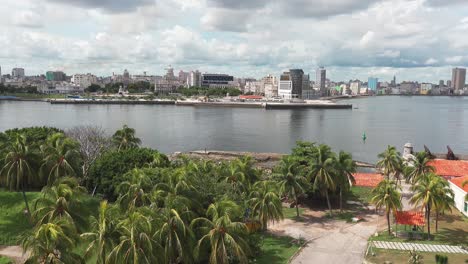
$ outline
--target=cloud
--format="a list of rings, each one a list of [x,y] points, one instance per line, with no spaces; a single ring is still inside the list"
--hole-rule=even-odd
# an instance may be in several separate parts
[[[17,26],[31,28],[39,28],[43,27],[43,18],[36,12],[29,10],[25,11],[22,11],[15,14],[13,18],[13,23]]]
[[[269,0],[208,0],[208,6],[212,6],[216,7],[232,9],[245,9],[260,8],[265,6],[266,4],[272,2]]]
[[[280,2],[280,10],[282,10],[288,15],[292,17],[308,17],[321,18],[343,14],[348,14],[353,12],[359,10],[367,9],[371,4],[377,2],[373,0],[285,0]]]
[[[47,1],[61,4],[66,5],[74,6],[89,9],[99,9],[107,12],[116,13],[121,13],[130,12],[136,10],[138,7],[153,4],[155,3],[155,0],[45,0]]]
[[[247,22],[250,17],[250,12],[242,10],[231,10],[222,8],[215,8],[213,9],[208,9],[206,13],[200,20],[201,24],[204,29],[212,31],[224,31],[239,32],[243,32],[247,30]]]
[[[468,1],[464,0],[426,0],[426,2],[428,5],[435,6],[445,6],[461,4],[468,4]]]

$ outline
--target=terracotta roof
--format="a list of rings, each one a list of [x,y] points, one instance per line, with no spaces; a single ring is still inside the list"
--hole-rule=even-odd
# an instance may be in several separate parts
[[[242,99],[263,99],[263,96],[251,95],[240,95],[239,98]]]
[[[444,176],[460,177],[468,175],[468,161],[460,160],[450,160],[436,159],[430,161],[429,164],[430,165],[434,167],[437,175]]]
[[[454,184],[461,188],[462,189],[466,192],[468,193],[468,184],[465,185],[465,187],[462,187],[462,183],[465,181],[468,181],[468,176],[464,176],[466,177],[461,177],[453,178],[448,181],[450,181]]]
[[[353,175],[356,181],[355,186],[372,187],[374,187],[378,185],[384,178],[381,174],[375,173],[354,173]]]
[[[425,221],[424,216],[422,212],[408,211],[397,211],[395,215],[396,220],[397,224],[406,225],[410,225],[423,226],[425,225]]]

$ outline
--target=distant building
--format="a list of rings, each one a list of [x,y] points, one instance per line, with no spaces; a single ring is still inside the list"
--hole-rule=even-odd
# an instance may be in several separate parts
[[[367,86],[369,90],[374,91],[376,91],[378,88],[378,78],[369,77],[368,80],[368,86]]]
[[[185,72],[181,70],[180,69],[178,76],[179,82],[182,84],[186,84],[188,80],[189,74],[190,74],[189,72]]]
[[[166,75],[162,77],[164,78],[158,79],[156,80],[155,85],[155,92],[165,94],[175,92],[180,85],[181,87],[181,84],[174,74],[173,68],[169,65],[169,66],[166,70]]]
[[[315,95],[315,92],[312,86],[311,87],[310,76],[307,74],[306,76],[304,73],[303,78],[302,87],[302,91],[301,98],[306,100],[313,99]]]
[[[265,97],[270,98],[279,96],[278,95],[278,84],[277,79],[275,76],[269,75],[264,77],[263,76],[262,80],[264,88],[264,93]]]
[[[354,95],[358,95],[360,94],[361,86],[361,82],[359,81],[353,81],[355,82],[351,82],[350,85],[351,94]]]
[[[445,86],[444,81],[445,80],[440,80],[439,83],[439,87],[441,88]]]
[[[396,87],[397,86],[396,81],[396,76],[394,76],[392,82],[391,80],[391,85],[392,87]]]
[[[46,80],[49,81],[54,81],[58,82],[65,81],[66,79],[66,74],[64,72],[60,71],[49,71],[47,72],[46,73]]]
[[[316,85],[317,85],[321,95],[324,96],[326,95],[326,71],[324,67],[321,67],[316,70]]]
[[[289,72],[284,72],[280,77],[278,88],[278,96],[285,99],[291,99],[294,97],[292,96],[293,84],[291,78],[291,76]]]
[[[94,75],[89,73],[87,74],[74,74],[71,79],[71,83],[75,85],[76,86],[82,87],[84,89],[88,87],[92,84],[97,84],[97,77]]]
[[[226,74],[212,74],[204,73],[206,74],[202,74],[201,83],[202,87],[213,88],[220,88],[235,87],[234,81],[234,77]]]
[[[426,95],[427,94],[431,91],[432,91],[433,87],[433,84],[429,83],[421,83],[420,88],[420,94]]]
[[[12,71],[12,78],[15,79],[20,79],[25,77],[25,72],[24,68],[13,68]]]
[[[447,86],[448,88],[452,88],[452,81],[451,80],[447,80],[446,84],[447,83],[446,87]]]
[[[453,69],[452,70],[452,79],[451,84],[454,86],[450,87],[457,91],[462,90],[464,89],[466,78],[466,69],[464,68],[455,68]]]
[[[415,82],[409,82],[405,81],[400,84],[400,89],[399,89],[401,94],[415,94],[418,87],[418,84]]]
[[[71,83],[65,82],[64,82],[47,81],[42,83],[38,86],[38,92],[46,94],[72,94],[83,93],[85,89],[79,86],[78,86]]]
[[[302,92],[304,73],[302,69],[290,69],[289,74],[290,72],[290,76],[292,83],[292,97],[295,98],[299,98],[302,96]]]
[[[197,70],[195,71],[191,71],[188,76],[187,85],[189,87],[201,87],[201,73]]]

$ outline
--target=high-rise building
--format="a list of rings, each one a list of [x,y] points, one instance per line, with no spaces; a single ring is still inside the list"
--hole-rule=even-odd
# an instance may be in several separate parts
[[[452,83],[451,81],[452,87],[450,87],[456,90],[456,91],[465,89],[464,88],[466,79],[466,69],[464,68],[456,68],[452,69]]]
[[[316,70],[316,85],[318,86],[320,93],[322,96],[326,95],[326,69],[323,67],[321,67]]]
[[[267,76],[265,76],[262,80],[264,88],[264,91],[265,97],[270,98],[278,96],[278,88],[277,79],[275,76],[269,75]]]
[[[201,83],[203,87],[214,88],[221,88],[234,87],[234,77],[226,74],[212,74],[204,73],[203,75],[202,73]]]
[[[378,87],[378,78],[369,77],[368,80],[368,89],[374,91],[376,91]]]
[[[94,75],[89,73],[87,74],[74,74],[71,79],[71,83],[84,89],[89,87],[92,84],[96,84],[97,82],[97,77]]]
[[[189,72],[185,72],[181,70],[180,70],[178,74],[179,83],[180,82],[184,84],[187,83],[188,78],[190,73]]]
[[[447,87],[450,88],[452,87],[452,81],[451,80],[447,80],[446,84],[447,82]]]
[[[396,76],[394,76],[392,82],[391,80],[391,85],[392,87],[396,87]]]
[[[25,76],[25,72],[24,68],[13,68],[12,71],[12,78],[15,79],[24,78]]]
[[[66,74],[64,72],[60,71],[49,71],[47,72],[46,73],[46,80],[49,81],[65,81],[66,79]]]
[[[300,98],[302,95],[303,80],[304,76],[304,71],[301,69],[290,69],[289,74],[290,74],[290,78],[292,82],[292,98]]]
[[[439,87],[444,87],[445,83],[444,85],[444,80],[440,80],[439,83]]]
[[[360,94],[361,86],[361,82],[359,81],[355,81],[350,83],[350,89],[352,94],[354,95],[358,95]]]
[[[284,72],[280,77],[278,88],[278,96],[285,99],[291,99],[293,98],[292,94],[293,88],[293,84],[290,72]]]
[[[201,87],[201,73],[197,70],[195,71],[191,71],[189,74],[187,82],[188,87]]]

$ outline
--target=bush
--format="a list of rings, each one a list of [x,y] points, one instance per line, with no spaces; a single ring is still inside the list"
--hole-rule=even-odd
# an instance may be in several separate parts
[[[96,160],[96,161],[91,167],[89,173],[89,179],[86,184],[90,192],[96,191],[95,192],[102,195],[111,201],[115,201],[117,197],[114,193],[116,188],[123,180],[123,175],[132,169],[137,167],[139,168],[152,162],[155,154],[159,153],[158,151],[146,148],[133,148],[119,151],[114,150],[106,153]]]
[[[438,253],[435,257],[436,263],[439,264],[447,264],[448,262],[448,257],[444,255],[438,255]]]

